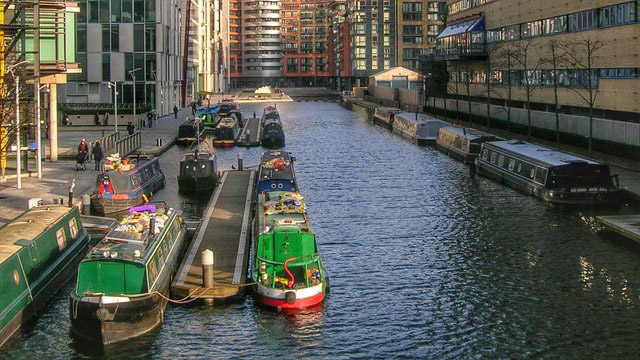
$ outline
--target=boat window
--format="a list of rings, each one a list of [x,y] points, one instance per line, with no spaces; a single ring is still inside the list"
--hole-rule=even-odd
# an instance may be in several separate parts
[[[157,276],[157,270],[156,259],[154,258],[150,261],[149,266],[149,270],[148,279],[149,287],[151,288]]]
[[[63,228],[61,228],[56,231],[56,235],[57,243],[59,249],[62,250],[66,247],[67,241],[65,233]]]
[[[164,254],[163,247],[161,246],[159,246],[157,251],[157,255],[160,262],[162,262],[162,259]]]
[[[508,167],[509,171],[513,171],[515,166],[515,161],[514,159],[510,159],[509,162]]]
[[[488,153],[490,152],[486,149],[484,149],[483,152],[483,159],[488,160],[489,156]]]
[[[522,163],[518,163],[518,165],[517,172],[520,173],[521,173],[522,167]]]
[[[500,155],[499,158],[498,164],[501,168],[502,166],[503,168],[505,159],[504,155]]]
[[[76,237],[78,233],[77,219],[74,217],[69,222],[70,235],[73,240]]]
[[[134,175],[132,175],[131,178],[132,185],[135,187],[137,184],[136,180],[136,176]]]
[[[533,167],[532,169],[531,167],[530,174],[530,178],[533,179],[534,179],[535,171],[535,167]]]
[[[497,153],[493,152],[491,154],[491,162],[494,163],[496,162],[497,157]]]
[[[538,182],[542,184],[544,184],[546,179],[547,171],[547,170],[542,168],[538,168],[536,169],[535,180]]]

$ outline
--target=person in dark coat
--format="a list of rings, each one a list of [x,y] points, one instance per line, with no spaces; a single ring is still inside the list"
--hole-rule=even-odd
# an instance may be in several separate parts
[[[104,113],[103,121],[103,125],[106,126],[108,125],[109,117],[109,113],[107,112]]]
[[[64,113],[63,112],[62,120],[62,124],[63,126],[67,126],[69,122],[69,119],[68,114]]]
[[[101,166],[101,162],[104,156],[103,151],[101,147],[100,142],[96,142],[96,143],[93,147],[92,151],[95,163],[95,171],[101,171],[102,167]]]
[[[86,159],[86,156],[88,152],[88,146],[84,138],[83,138],[78,146],[77,151],[78,149],[78,158],[76,159]]]
[[[95,125],[100,125],[100,117],[98,112],[96,112],[95,116],[94,114],[94,119]]]
[[[147,114],[147,127],[151,128],[152,126],[153,114],[150,110]]]
[[[177,119],[178,111],[178,109],[176,105],[174,105],[173,112],[174,110],[174,115],[175,119]]]
[[[129,122],[127,126],[127,130],[129,135],[133,135],[135,131],[135,126],[131,123],[133,122]]]

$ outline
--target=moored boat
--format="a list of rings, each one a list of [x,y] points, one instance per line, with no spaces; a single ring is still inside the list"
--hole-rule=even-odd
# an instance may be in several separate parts
[[[213,147],[231,147],[235,146],[235,142],[238,137],[240,131],[239,130],[238,121],[234,118],[230,117],[226,117],[221,120],[216,127],[215,136],[213,143]]]
[[[195,141],[199,135],[200,131],[198,124],[202,119],[192,117],[189,118],[178,127],[178,134],[176,138],[176,142],[180,144],[189,144]]]
[[[81,259],[86,255],[90,238],[80,219],[80,215],[77,208],[58,205],[44,205],[32,208],[0,228],[0,273],[3,277],[0,295],[0,345],[4,344],[22,325],[34,316],[72,275]]]
[[[283,147],[285,143],[285,137],[279,113],[274,106],[270,106],[264,109],[264,113],[262,119],[261,137],[260,142],[263,147],[274,148]]]
[[[257,194],[273,191],[289,191],[293,192],[297,191],[297,187],[293,163],[295,162],[295,158],[287,151],[276,150],[272,150],[264,153],[261,158],[256,188]]]
[[[436,143],[438,149],[450,156],[469,164],[473,164],[480,151],[482,143],[489,141],[503,140],[494,135],[471,128],[466,128],[457,126],[444,127],[439,129],[438,136]]]
[[[316,236],[306,215],[306,208],[302,196],[296,192],[275,191],[261,193],[258,197],[254,235],[257,240],[254,251],[255,257],[252,274],[255,294],[259,303],[278,310],[294,310],[310,308],[322,303],[329,288],[328,279],[317,247]]]
[[[158,158],[152,158],[154,159],[123,165],[118,169],[127,168],[123,171],[111,170],[107,171],[97,176],[96,188],[91,196],[91,205],[94,210],[101,214],[110,214],[126,210],[131,207],[143,204],[151,198],[152,194],[164,188],[165,184],[165,180],[164,175],[160,168]]]
[[[379,107],[375,109],[373,117],[374,123],[381,124],[379,125],[385,126],[391,129],[396,115],[402,112],[400,109],[388,107]]]
[[[183,192],[195,192],[214,189],[219,180],[216,154],[203,148],[201,149],[196,148],[192,151],[186,153],[180,163],[180,173],[177,175],[179,190]]]
[[[185,242],[185,228],[181,218],[174,209],[158,204],[148,204],[137,208],[132,208],[129,213],[114,230],[109,233],[86,257],[79,265],[76,288],[70,294],[70,316],[73,333],[83,339],[96,343],[109,344],[137,337],[152,330],[162,322],[166,306],[171,279],[174,273]]]
[[[403,113],[396,114],[392,126],[393,132],[411,140],[422,146],[436,143],[439,129],[445,127],[451,127],[450,123],[440,120],[434,118],[425,114],[421,114],[402,112]]]
[[[550,202],[580,205],[613,204],[617,202],[619,194],[619,185],[617,175],[611,175],[609,166],[590,159],[580,157],[534,144],[515,140],[510,141],[494,141],[482,143],[481,154],[475,162],[478,173],[501,182],[506,185]]]

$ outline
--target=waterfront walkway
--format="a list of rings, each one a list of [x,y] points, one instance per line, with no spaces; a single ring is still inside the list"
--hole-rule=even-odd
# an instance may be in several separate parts
[[[182,262],[179,266],[171,289],[172,294],[177,298],[227,299],[232,298],[242,293],[246,277],[250,238],[250,222],[251,204],[255,171],[227,171],[206,208],[203,220]],[[214,258],[213,270],[214,286],[204,289],[201,255],[204,250],[209,250],[213,252]]]

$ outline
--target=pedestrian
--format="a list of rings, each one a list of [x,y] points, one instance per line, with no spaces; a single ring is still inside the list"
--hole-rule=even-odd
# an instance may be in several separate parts
[[[135,126],[131,123],[133,122],[128,122],[127,129],[129,135],[133,135],[135,131]]]
[[[81,154],[82,155],[81,159],[86,159],[86,156],[88,152],[88,146],[86,143],[85,138],[83,138],[78,146],[77,150],[79,155]],[[79,157],[80,159],[80,156]]]
[[[192,105],[192,116],[195,116],[197,108],[196,102],[193,102]]]
[[[149,111],[147,114],[147,127],[151,128],[152,126],[153,115],[152,111]]]
[[[103,125],[106,126],[108,125],[109,117],[109,113],[107,112],[105,112],[103,118]]]
[[[67,126],[69,122],[69,119],[68,114],[64,113],[63,112],[62,120],[62,124],[63,126]]]
[[[103,157],[103,152],[101,147],[100,142],[96,142],[94,146],[93,147],[92,151],[95,163],[95,171],[101,171],[102,169],[101,164]]]
[[[94,119],[95,125],[100,125],[100,119],[99,114],[97,111],[95,115],[94,114]]]
[[[177,105],[174,105],[173,112],[174,110],[174,115],[175,119],[177,119],[178,111]]]

